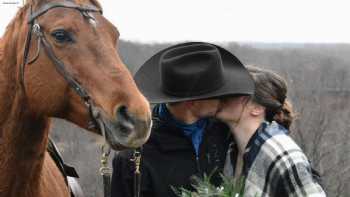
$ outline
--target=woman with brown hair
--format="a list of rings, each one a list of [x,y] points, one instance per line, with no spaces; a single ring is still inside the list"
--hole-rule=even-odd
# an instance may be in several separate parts
[[[245,181],[244,192],[245,196],[264,196],[275,197],[298,196],[326,196],[322,188],[312,175],[312,168],[306,156],[296,143],[288,136],[289,131],[289,127],[293,120],[294,115],[291,104],[286,100],[287,92],[287,85],[284,79],[273,72],[253,67],[247,68],[255,81],[255,92],[253,96],[226,97],[221,100],[221,110],[217,113],[217,117],[226,123],[230,128],[236,143],[232,145],[232,149],[225,169],[226,174],[234,176],[237,179],[243,176]]]

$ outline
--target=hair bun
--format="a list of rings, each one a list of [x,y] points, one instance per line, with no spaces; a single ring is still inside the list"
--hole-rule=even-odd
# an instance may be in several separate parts
[[[275,114],[273,119],[278,123],[285,127],[285,128],[289,129],[289,128],[293,121],[295,117],[295,113],[294,113],[292,104],[287,100],[286,99],[282,106],[281,110],[280,110]]]

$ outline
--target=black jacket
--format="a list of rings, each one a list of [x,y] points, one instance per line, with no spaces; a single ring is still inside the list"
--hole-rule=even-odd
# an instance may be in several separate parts
[[[163,121],[157,116],[157,113],[153,113],[153,126],[151,136],[147,143],[143,147],[141,167],[142,176],[141,193],[141,197],[174,197],[176,196],[171,187],[172,186],[176,188],[183,187],[188,189],[192,189],[191,184],[191,177],[195,175],[199,176],[205,174],[209,175],[215,170],[212,179],[213,184],[218,185],[222,182],[219,173],[222,172],[230,139],[229,130],[224,124],[214,120],[210,120],[205,129],[202,144],[201,142],[199,155],[197,159],[191,140],[184,135],[183,131],[171,123]],[[132,151],[128,150],[117,153],[113,161],[112,192],[112,197],[133,197],[133,187],[134,165],[132,161]]]

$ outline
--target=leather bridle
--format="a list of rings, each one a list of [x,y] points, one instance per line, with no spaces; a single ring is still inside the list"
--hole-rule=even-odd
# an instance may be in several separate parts
[[[25,66],[34,62],[37,60],[40,53],[40,48],[42,47],[46,53],[46,54],[53,63],[56,70],[65,80],[74,91],[80,96],[88,110],[91,118],[91,122],[89,123],[89,127],[98,129],[101,133],[105,139],[105,143],[103,146],[101,155],[105,160],[102,162],[101,160],[101,166],[100,172],[103,177],[105,197],[110,197],[111,185],[110,180],[111,174],[111,170],[106,164],[109,162],[106,162],[110,153],[110,149],[106,142],[105,126],[99,111],[92,101],[91,98],[85,88],[67,71],[66,66],[55,54],[52,47],[45,37],[40,25],[37,21],[37,18],[43,15],[47,12],[52,9],[59,8],[64,8],[73,9],[78,11],[87,19],[94,19],[90,13],[93,12],[102,14],[102,10],[101,10],[94,6],[90,5],[78,5],[72,2],[69,1],[59,2],[50,3],[46,4],[33,13],[30,7],[30,14],[28,19],[28,23],[29,27],[26,39],[24,52],[23,57],[23,61],[20,67],[19,77],[20,79],[20,85],[24,93],[26,94],[24,82],[24,76]],[[36,54],[33,59],[28,61],[29,52],[33,33],[38,39],[38,50]]]
[[[105,139],[106,141],[105,127],[99,111],[93,103],[88,93],[74,77],[66,70],[66,66],[55,54],[52,47],[45,37],[40,25],[36,19],[52,9],[57,8],[65,8],[74,9],[80,12],[85,18],[94,20],[94,17],[89,14],[93,12],[102,14],[103,11],[92,5],[78,5],[69,1],[62,2],[55,2],[46,4],[33,13],[31,9],[28,21],[29,28],[26,39],[23,57],[23,62],[20,67],[20,81],[21,87],[25,94],[24,77],[25,65],[30,64],[36,61],[40,53],[40,48],[43,48],[49,58],[53,63],[57,72],[61,75],[73,90],[80,96],[88,110],[92,121],[89,125],[99,130]],[[108,166],[108,158],[110,153],[110,149],[106,143],[102,146],[100,174],[103,176],[104,192],[105,197],[110,197],[111,185],[110,178],[111,174],[111,170]],[[141,174],[140,170],[141,156],[141,149],[136,149],[134,155],[135,171],[134,196],[139,197],[141,188]],[[28,60],[30,46],[33,32],[38,40],[38,45],[37,52],[33,59]]]
[[[99,112],[92,102],[91,98],[87,92],[73,76],[66,70],[66,66],[54,53],[52,47],[45,37],[44,33],[42,32],[40,24],[38,23],[36,19],[52,9],[62,7],[60,8],[65,8],[74,9],[80,12],[84,17],[91,16],[87,13],[93,12],[102,13],[102,11],[94,6],[90,5],[86,5],[82,6],[69,1],[62,2],[58,2],[45,4],[45,5],[34,12],[31,11],[28,21],[29,29],[27,35],[25,46],[23,62],[20,68],[20,80],[22,88],[25,92],[24,79],[24,75],[25,67],[28,63],[32,63],[36,60],[39,55],[41,46],[44,49],[47,55],[54,64],[56,70],[65,80],[69,85],[83,100],[85,105],[89,110],[92,122],[95,127],[100,130],[103,135],[105,136],[104,129],[100,127],[103,123],[100,117]],[[29,51],[31,43],[32,35],[34,33],[38,40],[38,50],[37,54],[33,60],[28,61]]]

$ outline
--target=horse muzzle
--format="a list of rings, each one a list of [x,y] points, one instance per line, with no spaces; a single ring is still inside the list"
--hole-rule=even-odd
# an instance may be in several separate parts
[[[103,122],[105,130],[105,136],[106,140],[110,145],[113,149],[118,150],[130,148],[137,148],[143,145],[148,139],[150,135],[152,122],[151,120],[142,120],[138,118],[134,115],[128,111],[127,107],[121,106],[116,109],[115,115],[115,119],[111,120],[103,117]]]

